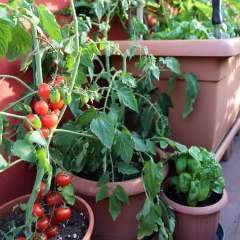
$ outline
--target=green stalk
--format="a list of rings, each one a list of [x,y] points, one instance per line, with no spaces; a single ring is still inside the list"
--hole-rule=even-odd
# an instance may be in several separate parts
[[[39,43],[37,29],[37,27],[33,22],[32,26],[33,44],[34,51],[33,49],[34,55],[33,59],[34,67],[34,73],[35,85],[36,87],[43,83],[42,68],[41,57]]]
[[[27,117],[18,115],[5,112],[0,112],[0,115],[7,116],[7,117],[11,117],[19,119],[27,119],[25,118]]]
[[[43,168],[39,166],[37,168],[37,174],[34,185],[33,189],[28,202],[27,205],[25,216],[26,229],[27,235],[29,235],[31,234],[32,216],[32,212],[33,206],[37,198],[38,192],[39,194],[40,185],[45,173]]]

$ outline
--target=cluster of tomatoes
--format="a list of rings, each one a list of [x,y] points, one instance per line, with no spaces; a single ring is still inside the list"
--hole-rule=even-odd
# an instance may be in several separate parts
[[[53,86],[46,83],[41,84],[38,88],[38,95],[41,99],[34,103],[33,109],[36,114],[28,114],[26,117],[28,121],[24,122],[25,129],[33,128],[41,131],[42,135],[47,139],[50,133],[50,129],[56,127],[60,113],[60,111],[65,105],[69,105],[72,99],[70,95],[63,90],[64,80],[63,76],[57,76],[53,83]]]
[[[37,200],[34,204],[32,211],[33,216],[37,218],[36,227],[37,232],[33,240],[47,240],[58,235],[60,231],[59,228],[59,224],[67,221],[71,218],[72,212],[71,208],[66,205],[62,196],[60,192],[56,191],[51,191],[47,193],[45,197],[43,195],[46,188],[46,184],[42,181],[40,187]],[[55,177],[55,183],[57,187],[65,187],[71,184],[72,178],[70,175],[64,172],[59,172]],[[25,236],[19,236],[16,240],[26,240]],[[43,202],[45,200],[47,210],[44,209],[44,204],[41,204],[40,201]]]

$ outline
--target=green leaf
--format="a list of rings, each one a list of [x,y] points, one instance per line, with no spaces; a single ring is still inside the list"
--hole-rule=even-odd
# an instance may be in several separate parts
[[[66,187],[61,188],[61,193],[67,203],[68,204],[73,206],[74,205],[76,200],[75,197],[73,185],[69,184],[71,185],[64,186]]]
[[[30,33],[21,25],[23,24],[18,24],[11,29],[12,36],[16,36],[18,37],[13,37],[8,46],[7,58],[12,61],[26,54],[31,50],[32,44],[32,39]]]
[[[122,204],[121,203],[115,195],[112,195],[109,199],[109,211],[111,215],[113,220],[115,221],[121,212],[122,208]]]
[[[131,133],[127,130],[122,130],[121,132],[119,131],[116,132],[116,142],[114,145],[114,149],[118,156],[120,156],[122,160],[128,163],[131,161],[133,154],[134,142],[131,136]]]
[[[147,147],[143,139],[142,138],[141,139],[139,135],[135,134],[132,135],[132,136],[134,143],[134,148],[136,151],[145,152],[147,151]]]
[[[90,107],[90,108],[86,110],[83,114],[80,115],[76,121],[77,123],[78,124],[83,127],[87,126],[96,116],[97,114],[96,110],[92,107]]]
[[[107,185],[103,185],[105,186],[102,186],[96,195],[96,202],[98,202],[107,198],[108,196],[108,189]]]
[[[8,49],[9,42],[12,40],[11,27],[5,22],[1,20],[0,21],[0,57],[2,57],[6,56]]]
[[[0,156],[0,170],[1,170],[5,169],[8,165],[7,161],[5,159],[2,155],[1,153]]]
[[[41,4],[37,8],[39,16],[40,22],[44,30],[50,37],[58,42],[60,42],[62,41],[62,37],[60,27],[57,22],[54,15],[48,9],[48,8]]]
[[[199,161],[200,161],[204,160],[202,159],[202,155],[200,149],[198,147],[192,146],[188,151],[191,156],[195,159]]]
[[[0,20],[1,20],[12,23],[11,17],[10,19],[7,9],[7,8],[0,6]]]
[[[131,175],[138,174],[139,172],[139,170],[133,166],[127,163],[123,162],[119,162],[118,165],[118,171],[124,175]]]
[[[97,185],[99,186],[97,187],[101,187],[109,182],[109,173],[107,172],[105,172],[100,178],[98,181]]]
[[[117,93],[119,98],[119,101],[127,107],[131,109],[136,112],[138,112],[139,111],[137,101],[132,91],[128,88],[121,87],[117,89]]]
[[[176,85],[177,77],[176,75],[171,75],[168,80],[167,93],[169,96],[172,95],[172,94],[174,90]]]
[[[90,125],[90,127],[91,131],[95,134],[102,143],[104,145],[109,149],[111,149],[113,143],[115,131],[114,125],[111,117],[104,113],[103,113],[100,115],[95,119],[93,119]]]
[[[34,162],[36,160],[35,153],[35,149],[33,145],[27,141],[25,140],[18,140],[15,142],[14,143],[11,151],[13,156],[16,156],[26,161],[30,162]]]
[[[117,199],[123,203],[128,204],[129,202],[128,196],[123,188],[119,185],[114,189],[114,193],[113,193],[116,197]]]
[[[135,88],[137,86],[136,81],[132,75],[130,73],[126,72],[122,72],[119,79],[123,84],[131,88]]]
[[[166,57],[165,60],[166,67],[168,68],[174,73],[178,75],[182,74],[181,73],[179,61],[175,58],[173,57]]]
[[[183,75],[186,81],[187,87],[186,85],[186,90],[185,103],[184,110],[182,114],[183,119],[187,118],[193,110],[193,107],[196,101],[199,91],[199,86],[197,76],[192,73],[187,73]]]
[[[0,118],[0,146],[2,143],[3,138],[1,137],[3,137],[4,123],[4,119],[1,115]]]
[[[42,146],[46,146],[47,144],[46,140],[45,139],[40,133],[39,131],[33,131],[26,135],[26,140],[30,141],[31,143],[35,143],[40,145]]]

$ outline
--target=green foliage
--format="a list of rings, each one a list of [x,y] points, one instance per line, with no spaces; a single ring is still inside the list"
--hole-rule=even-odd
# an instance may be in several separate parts
[[[73,206],[75,203],[75,199],[76,201],[75,197],[73,185],[70,184],[64,187],[59,189],[63,197],[67,203],[68,204]]]

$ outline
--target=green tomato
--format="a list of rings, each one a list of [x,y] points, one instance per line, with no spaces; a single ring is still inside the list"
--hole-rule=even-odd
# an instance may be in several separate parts
[[[80,95],[80,100],[81,106],[83,106],[89,102],[89,97],[87,93],[85,92]]]
[[[55,104],[59,102],[61,100],[61,96],[59,90],[57,89],[52,89],[50,96],[50,98],[51,102]]]
[[[178,190],[183,193],[187,193],[189,190],[191,184],[192,178],[190,174],[185,172],[181,173],[179,176],[178,183],[177,187],[178,185]]]
[[[63,100],[65,105],[67,105],[71,104],[72,100],[72,96],[69,94],[67,94],[65,95]]]
[[[197,160],[193,158],[189,158],[188,160],[187,158],[187,166],[191,174],[192,173],[196,173],[199,169],[201,166],[201,165],[200,161]]]
[[[176,161],[176,170],[178,174],[185,171],[187,166],[187,161],[185,156],[180,156]]]
[[[38,164],[47,171],[50,171],[51,166],[50,165],[48,158],[46,149],[42,147],[42,148],[37,149],[36,153],[37,161],[38,159]]]

